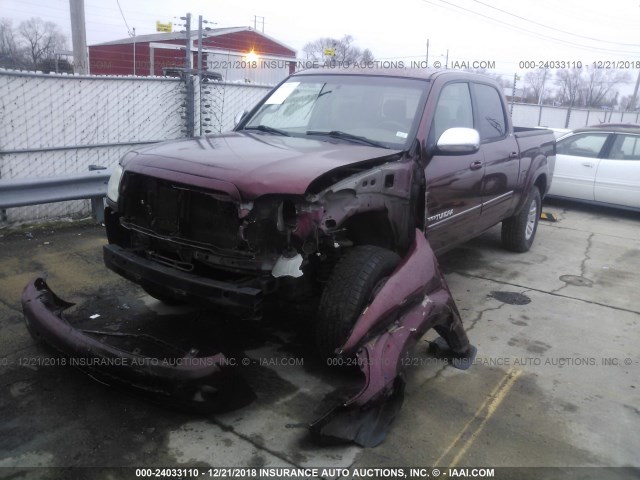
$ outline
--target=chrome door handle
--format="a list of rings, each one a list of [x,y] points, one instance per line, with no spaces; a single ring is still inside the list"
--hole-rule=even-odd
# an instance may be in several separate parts
[[[475,161],[471,163],[469,167],[472,170],[477,170],[481,168],[482,168],[483,165],[481,161]]]

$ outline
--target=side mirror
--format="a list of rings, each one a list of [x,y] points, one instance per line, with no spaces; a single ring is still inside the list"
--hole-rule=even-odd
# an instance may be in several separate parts
[[[438,153],[449,154],[468,154],[478,152],[480,145],[480,136],[477,130],[469,128],[457,128],[449,128],[442,133],[436,144]]]
[[[249,112],[246,110],[243,111],[238,113],[237,113],[234,118],[234,126],[237,126],[244,118]]]

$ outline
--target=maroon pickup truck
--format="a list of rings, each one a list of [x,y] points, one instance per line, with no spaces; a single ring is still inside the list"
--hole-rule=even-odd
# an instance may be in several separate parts
[[[272,90],[252,111],[241,116],[233,132],[163,143],[131,152],[122,159],[109,182],[105,220],[109,244],[104,247],[105,266],[143,287],[150,295],[167,302],[202,302],[222,309],[229,315],[259,318],[270,304],[297,312],[313,333],[315,350],[326,359],[357,358],[367,381],[361,392],[314,424],[314,430],[327,437],[348,438],[367,446],[381,441],[386,423],[379,418],[391,418],[402,396],[401,359],[411,344],[432,327],[441,335],[440,353],[451,356],[456,366],[464,368],[475,353],[466,336],[456,308],[434,255],[460,244],[501,222],[504,247],[522,253],[530,248],[534,239],[543,197],[549,189],[555,157],[554,135],[550,130],[513,128],[500,87],[487,77],[454,71],[313,70],[294,74]]]

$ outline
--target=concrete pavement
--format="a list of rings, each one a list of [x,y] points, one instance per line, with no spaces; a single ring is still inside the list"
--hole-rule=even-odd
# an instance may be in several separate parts
[[[350,446],[317,447],[309,439],[306,426],[349,380],[312,360],[301,336],[275,323],[251,331],[242,351],[257,362],[245,372],[258,397],[251,405],[223,414],[198,416],[167,409],[97,383],[73,368],[42,364],[51,354],[35,344],[25,329],[19,304],[20,292],[29,279],[46,270],[50,287],[62,298],[78,303],[69,313],[80,319],[98,312],[107,327],[124,322],[128,328],[159,324],[167,332],[176,327],[202,341],[215,332],[216,313],[186,308],[167,308],[103,267],[100,247],[105,241],[103,228],[90,225],[50,226],[12,232],[0,229],[0,382],[4,393],[0,399],[0,467],[12,467],[55,466],[297,466],[301,467],[452,466],[640,466],[640,295],[640,214],[566,203],[549,203],[544,209],[558,215],[557,223],[541,222],[533,249],[523,255],[502,251],[497,227],[440,259],[470,338],[479,349],[476,364],[466,371],[458,371],[426,355],[426,341],[436,337],[430,331],[407,359],[408,382],[405,403],[385,443],[373,450]]]

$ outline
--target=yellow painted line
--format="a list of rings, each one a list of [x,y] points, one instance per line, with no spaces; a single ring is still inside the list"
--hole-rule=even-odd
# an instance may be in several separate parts
[[[522,370],[511,367],[501,379],[485,400],[476,411],[473,417],[468,421],[460,432],[448,446],[446,450],[441,455],[433,464],[442,466],[442,462],[447,456],[458,444],[466,434],[468,436],[467,440],[463,443],[458,452],[451,462],[449,466],[454,467],[457,463],[468,450],[484,427],[487,422],[493,415],[522,373]],[[470,428],[473,423],[481,419],[483,419],[475,429]],[[486,408],[486,413],[482,413]]]

